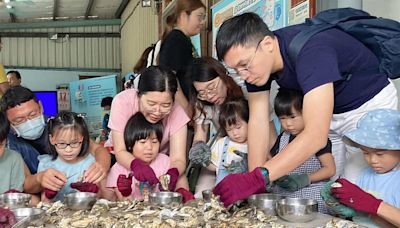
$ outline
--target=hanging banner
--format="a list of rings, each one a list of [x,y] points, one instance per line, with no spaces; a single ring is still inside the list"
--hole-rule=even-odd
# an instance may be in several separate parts
[[[268,26],[271,31],[279,29],[287,25],[287,18],[288,0],[243,0],[235,1],[227,0],[223,0],[218,3],[212,7],[212,24],[213,46],[213,57],[216,57],[215,44],[217,33],[221,25],[225,20],[237,15],[247,12],[253,12],[257,14],[262,17],[264,21]]]
[[[288,25],[291,25],[303,23],[305,20],[305,19],[310,17],[310,2],[307,0],[306,0],[294,6],[292,6],[288,13]]]
[[[90,134],[93,135],[97,135],[101,133],[102,125],[102,116],[103,110],[101,106],[101,100],[105,97],[114,97],[117,92],[117,88],[116,84],[117,80],[117,75],[111,75],[109,76],[105,76],[71,82],[69,85],[70,90],[71,110],[74,112],[83,114],[88,125]]]

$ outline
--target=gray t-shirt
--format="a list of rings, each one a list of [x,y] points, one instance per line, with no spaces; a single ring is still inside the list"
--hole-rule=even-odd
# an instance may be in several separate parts
[[[24,171],[24,162],[20,154],[12,150],[5,148],[3,154],[0,158],[0,169],[2,174],[0,180],[0,194],[5,192],[11,189],[14,189],[23,192],[23,186],[25,178]]]

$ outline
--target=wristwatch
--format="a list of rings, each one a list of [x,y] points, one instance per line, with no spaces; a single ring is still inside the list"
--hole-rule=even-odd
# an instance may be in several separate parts
[[[265,180],[266,185],[265,187],[267,192],[271,192],[272,190],[272,185],[269,178],[269,170],[267,168],[263,167],[259,167],[261,171],[261,173],[263,176]]]

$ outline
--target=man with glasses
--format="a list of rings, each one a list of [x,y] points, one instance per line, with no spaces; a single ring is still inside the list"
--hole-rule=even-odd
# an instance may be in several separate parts
[[[38,164],[39,162],[37,157],[42,154],[48,154],[50,150],[48,135],[46,125],[42,104],[37,99],[31,90],[21,86],[16,86],[9,89],[4,95],[0,103],[1,111],[5,113],[10,124],[10,131],[7,139],[8,143],[7,147],[20,153],[26,163],[25,170],[26,182],[25,180],[24,190],[29,193],[38,193],[44,188],[55,191],[59,188],[66,182],[66,178],[64,174],[53,169],[49,169],[37,173]],[[97,160],[85,173],[85,177],[87,181],[96,183],[102,180],[106,175],[110,166],[110,156],[107,150],[103,147],[91,140],[89,146],[89,150]]]
[[[221,200],[227,205],[231,204],[237,200],[246,198],[253,193],[265,192],[265,185],[292,171],[323,147],[327,143],[328,133],[333,145],[333,153],[337,168],[336,177],[342,175],[354,181],[365,165],[362,158],[362,153],[345,147],[342,141],[343,134],[355,128],[358,119],[366,112],[372,109],[383,108],[397,109],[397,94],[394,85],[388,80],[387,76],[377,72],[366,71],[365,69],[378,68],[379,62],[375,55],[359,41],[347,34],[336,29],[330,29],[319,33],[310,38],[298,55],[296,62],[292,63],[289,58],[288,53],[289,44],[297,33],[305,29],[307,25],[295,25],[272,32],[258,15],[251,13],[246,13],[234,17],[224,22],[219,30],[216,41],[216,46],[218,58],[224,61],[226,65],[236,70],[242,79],[246,81],[250,111],[248,144],[249,150],[249,168],[252,172],[245,174],[237,174],[228,176],[216,187],[214,192],[221,196]],[[270,85],[274,79],[280,87],[300,90],[304,94],[303,113],[306,129],[276,156],[270,160],[266,162],[266,151],[269,145],[268,138],[268,104]],[[347,72],[351,77],[346,78],[341,76]]]

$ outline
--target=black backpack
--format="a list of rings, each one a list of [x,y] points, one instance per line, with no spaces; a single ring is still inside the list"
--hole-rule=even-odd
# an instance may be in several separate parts
[[[296,62],[297,56],[307,41],[314,35],[327,29],[336,28],[341,30],[351,35],[361,42],[373,52],[378,57],[380,64],[378,69],[366,69],[366,71],[382,72],[391,79],[400,78],[400,23],[394,20],[375,17],[364,11],[351,8],[337,8],[323,11],[315,15],[315,17],[306,19],[305,24],[309,26],[306,30],[302,31],[294,37],[289,46],[289,56],[292,63]]]

